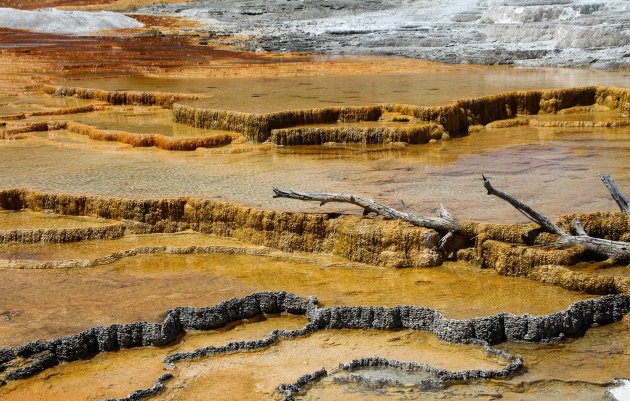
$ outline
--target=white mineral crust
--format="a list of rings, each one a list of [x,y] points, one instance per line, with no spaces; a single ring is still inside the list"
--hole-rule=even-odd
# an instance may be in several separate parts
[[[65,11],[49,8],[37,10],[21,10],[10,8],[0,8],[0,27],[6,28],[44,33],[85,34],[103,30],[126,29],[142,27],[144,25],[132,18],[119,13],[103,11],[99,12]]]

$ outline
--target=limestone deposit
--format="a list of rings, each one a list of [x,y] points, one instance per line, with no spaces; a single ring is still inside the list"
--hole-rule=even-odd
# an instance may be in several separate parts
[[[596,275],[570,268],[585,258],[584,251],[579,247],[571,247],[558,249],[550,248],[546,245],[557,240],[557,235],[544,232],[536,225],[521,226],[471,223],[464,226],[465,235],[472,239],[473,247],[458,250],[457,259],[478,264],[483,267],[491,268],[504,275],[526,277],[534,280],[561,286],[567,289],[597,294],[627,293],[630,288],[630,277],[613,273]],[[590,236],[614,240],[627,240],[630,236],[628,228],[630,220],[623,212],[608,212],[562,216],[557,223],[569,232],[575,230],[572,221],[576,217],[585,222],[585,230]]]
[[[529,65],[629,66],[628,5],[617,0],[600,4],[575,0],[531,2],[495,1],[336,1],[311,2],[205,0],[174,4],[129,1],[45,0],[42,4],[128,9],[149,4],[139,15],[0,9],[0,64],[6,72],[0,79],[0,144],[4,151],[5,186],[0,189],[0,267],[5,273],[0,301],[0,324],[8,339],[0,354],[0,392],[16,399],[48,399],[66,390],[69,398],[115,396],[107,401],[136,401],[157,396],[167,399],[208,398],[212,386],[289,401],[336,380],[344,392],[362,386],[356,398],[371,390],[410,399],[429,389],[436,398],[457,393],[448,387],[465,387],[465,397],[535,396],[540,389],[565,398],[588,386],[595,399],[628,362],[626,332],[630,307],[630,277],[627,267],[586,252],[582,247],[555,246],[559,237],[530,224],[496,224],[462,221],[445,247],[439,242],[445,233],[365,214],[285,212],[284,203],[270,204],[271,186],[314,183],[372,196],[407,210],[443,202],[459,221],[457,209],[470,211],[464,218],[486,219],[493,203],[475,197],[474,186],[464,183],[481,168],[526,180],[541,171],[570,179],[605,165],[625,184],[624,155],[629,139],[630,89],[604,85],[625,85],[623,71],[562,75],[562,70],[533,69],[526,74],[507,68],[464,67],[385,57],[320,58],[316,55],[267,53],[313,51],[318,54],[394,54],[455,63],[509,63]],[[630,219],[621,213],[601,212],[559,217],[558,225],[575,235],[572,217],[579,217],[587,234],[604,240],[630,241]],[[584,192],[575,198],[576,210],[591,211],[609,204]],[[127,28],[124,35],[90,32]],[[365,337],[360,348],[350,329]],[[572,362],[590,365],[572,372]],[[528,195],[540,188],[527,181]],[[30,0],[19,7],[36,8]]]
[[[581,108],[601,108],[626,114],[630,108],[630,90],[622,88],[595,87],[507,92],[498,95],[459,100],[448,106],[421,106],[394,104],[291,110],[272,113],[249,113],[205,108],[180,102],[199,98],[195,95],[175,94],[155,92],[110,91],[58,86],[47,86],[43,89],[48,93],[60,96],[74,96],[84,99],[102,100],[115,105],[133,104],[156,105],[172,109],[174,122],[198,128],[238,132],[253,142],[264,142],[268,140],[278,145],[310,145],[330,142],[376,144],[402,142],[413,144],[464,135],[483,126],[490,128],[503,128],[522,125],[538,127],[616,127],[629,125],[628,120],[602,121],[541,121],[534,119],[513,119],[519,115],[554,114],[564,110],[574,112]],[[234,138],[226,135],[209,138],[178,139],[174,140],[157,136],[140,136],[129,133],[103,131],[69,122],[68,129],[98,140],[114,140],[136,146],[155,146],[171,150],[193,150],[199,147],[209,147],[229,144]],[[400,115],[412,121],[399,127],[386,126],[378,127],[347,126],[342,124],[380,121],[388,114]],[[1,131],[4,137],[20,133],[28,132],[28,128]],[[57,110],[49,114],[70,114],[70,110]],[[87,106],[74,112],[90,111],[91,107]],[[329,124],[326,128],[316,125]],[[32,130],[40,130],[39,125]]]
[[[0,131],[0,139],[20,139],[26,137],[22,135],[33,132],[66,130],[70,132],[86,136],[92,140],[101,141],[113,141],[118,142],[136,147],[154,147],[166,150],[179,151],[192,151],[198,148],[207,148],[218,147],[228,145],[241,136],[235,133],[228,133],[218,134],[201,137],[174,138],[158,134],[139,134],[122,131],[106,130],[101,129],[85,124],[69,121],[50,121],[52,122],[32,123],[25,123],[23,125]]]
[[[150,106],[156,105],[161,107],[170,108],[175,102],[183,100],[196,100],[200,97],[196,95],[155,92],[125,91],[112,91],[84,88],[79,88],[49,85],[47,85],[42,88],[45,93],[58,96],[75,96],[82,99],[91,99],[103,101],[115,105],[119,105],[134,104]]]
[[[383,112],[380,106],[351,107],[334,107],[318,109],[294,110],[289,110],[281,112],[260,114],[236,112],[232,111],[207,109],[177,104],[173,107],[174,122],[189,125],[199,128],[227,130],[240,132],[249,139],[258,142],[264,142],[269,138],[273,129],[279,129],[297,125],[322,124],[342,122],[377,121]]]
[[[167,233],[191,229],[203,233],[233,238],[247,243],[290,252],[300,251],[328,253],[358,262],[390,267],[418,267],[439,266],[446,258],[445,252],[438,249],[439,234],[433,230],[413,226],[406,222],[324,214],[290,213],[260,210],[225,202],[187,198],[141,200],[69,195],[14,189],[0,191],[0,207],[7,210],[53,211],[58,214],[77,216],[95,216],[108,219],[125,221],[125,225],[115,225],[97,228],[0,231],[3,242],[68,242],[91,239],[120,237],[126,231],[148,233]],[[558,240],[556,235],[544,232],[534,225],[506,225],[464,222],[455,258],[496,270],[499,274],[524,277],[594,294],[628,293],[630,278],[617,276],[593,276],[586,273],[572,272],[565,269],[583,260],[585,251],[579,247],[555,249],[545,246]],[[592,236],[617,240],[630,237],[628,218],[623,213],[597,213],[590,215],[580,215],[587,233]],[[188,249],[135,249],[92,260],[74,261],[59,265],[68,267],[93,266],[137,254],[162,252],[202,253],[222,250],[192,247]],[[59,267],[55,264],[26,264],[21,267]],[[572,216],[565,216],[558,221],[561,226],[568,225]]]
[[[286,146],[303,145],[319,145],[330,142],[341,143],[376,144],[389,144],[399,142],[411,144],[419,144],[426,143],[433,139],[438,140],[442,138],[445,133],[443,127],[437,124],[414,124],[408,127],[351,127],[345,126],[288,128],[272,130],[270,140],[274,144]]]

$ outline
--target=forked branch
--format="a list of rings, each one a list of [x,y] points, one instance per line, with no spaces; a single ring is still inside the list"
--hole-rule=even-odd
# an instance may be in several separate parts
[[[482,175],[484,181],[484,185],[487,190],[489,195],[494,195],[509,203],[547,231],[554,233],[560,236],[558,243],[560,245],[577,245],[582,246],[586,250],[593,253],[605,256],[613,260],[620,261],[630,261],[630,243],[621,241],[612,241],[588,236],[577,218],[573,222],[578,235],[571,235],[567,233],[542,214],[537,212],[530,207],[506,193],[495,189],[486,176]]]
[[[620,190],[610,174],[599,174],[600,178],[605,185],[608,189],[611,195],[621,210],[630,218],[630,202]]]
[[[537,212],[525,204],[514,198],[508,194],[499,190],[497,190],[493,187],[488,179],[482,173],[482,177],[484,182],[484,187],[487,189],[488,195],[494,195],[509,203],[528,218],[550,232],[557,234],[561,236],[566,235],[564,231],[545,216]]]

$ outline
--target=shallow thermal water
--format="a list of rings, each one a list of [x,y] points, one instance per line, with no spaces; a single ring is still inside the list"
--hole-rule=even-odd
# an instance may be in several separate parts
[[[41,212],[34,212],[29,210],[17,211],[12,211],[0,210],[0,230],[33,229],[75,228],[84,227],[95,227],[119,223],[116,221],[100,218],[81,216],[70,216]]]
[[[209,98],[199,101],[182,103],[199,105],[203,107],[251,112],[269,112],[289,109],[349,105],[364,105],[372,103],[401,103],[419,105],[442,105],[458,99],[496,94],[501,91],[594,85],[615,86],[627,86],[630,73],[602,71],[583,69],[536,69],[497,67],[470,68],[465,69],[423,70],[417,73],[392,73],[356,75],[255,78],[175,78],[121,77],[97,79],[60,81],[64,85],[112,90],[136,90],[202,94]]]
[[[183,248],[198,246],[238,247],[244,249],[260,249],[260,247],[244,245],[235,240],[187,231],[170,234],[158,234],[128,235],[119,239],[105,240],[94,240],[77,243],[8,243],[0,244],[0,259],[8,260],[43,261],[62,261],[66,260],[102,258],[113,253],[145,247],[160,247]]]
[[[379,331],[330,330],[291,340],[286,340],[261,351],[209,357],[193,362],[180,362],[173,372],[175,378],[168,383],[168,390],[155,398],[160,400],[235,399],[244,400],[273,399],[276,385],[284,381],[295,381],[301,374],[309,373],[322,367],[333,368],[339,363],[356,358],[374,355],[375,350],[384,357],[432,364],[446,369],[459,370],[475,368],[482,369],[499,369],[505,365],[504,361],[486,355],[477,347],[442,343],[431,334],[406,330],[393,332]],[[219,330],[188,333],[180,343],[168,347],[128,350],[98,355],[90,361],[75,362],[57,367],[28,380],[10,384],[0,392],[5,400],[44,400],[60,395],[66,400],[89,400],[111,396],[123,396],[142,386],[149,387],[164,370],[162,360],[168,354],[192,350],[210,345],[222,345],[231,341],[247,341],[266,337],[274,329],[296,330],[307,324],[304,317],[281,316],[268,318],[260,322],[253,321]]]
[[[100,111],[70,115],[31,117],[27,121],[69,120],[90,125],[100,129],[123,131],[140,134],[156,134],[177,137],[200,137],[213,135],[226,132],[227,131],[210,130],[200,129],[172,122],[172,113],[170,109],[142,107],[114,107],[110,110]]]
[[[315,192],[353,193],[369,197],[400,208],[402,202],[417,214],[433,214],[442,203],[458,218],[496,222],[525,222],[524,217],[504,202],[487,195],[481,180],[481,173],[486,173],[497,187],[510,192],[551,217],[571,213],[618,209],[597,177],[598,172],[610,172],[621,188],[630,188],[630,127],[610,128],[537,128],[527,126],[480,131],[465,137],[435,144],[395,147],[348,145],[329,147],[274,147],[251,153],[220,154],[201,149],[194,152],[171,152],[152,149],[134,149],[127,146],[91,141],[80,136],[81,146],[56,141],[56,133],[42,134],[50,141],[39,138],[0,141],[0,188],[24,187],[49,191],[129,197],[166,197],[189,196],[227,200],[266,209],[319,212],[358,212],[355,208],[334,203],[320,208],[317,204],[272,198],[271,187],[289,188]]]
[[[433,334],[409,330],[389,331],[329,330],[315,333],[307,337],[281,342],[277,345],[254,354],[240,353],[217,357],[209,357],[198,361],[178,363],[178,369],[180,373],[165,393],[156,398],[160,400],[232,400],[236,399],[245,400],[278,399],[274,388],[281,382],[293,382],[301,375],[313,372],[324,367],[329,370],[354,359],[377,355],[389,359],[430,364],[437,367],[456,371],[468,369],[499,369],[506,365],[505,361],[487,356],[479,348],[461,345],[447,344],[436,340]]]
[[[296,399],[313,401],[318,400],[430,400],[438,399],[457,400],[479,399],[484,400],[554,400],[561,399],[584,400],[611,400],[606,394],[612,377],[625,377],[630,369],[630,323],[627,319],[607,326],[590,329],[583,338],[570,339],[554,344],[506,343],[496,346],[510,353],[522,355],[527,369],[523,374],[506,380],[493,380],[454,385],[442,390],[422,390],[413,386],[413,378],[407,378],[411,382],[405,387],[389,387],[374,389],[358,383],[336,384],[333,375],[314,385],[307,394]],[[373,371],[369,376],[379,376]]]
[[[96,104],[101,102],[91,100],[87,100],[70,97],[55,97],[43,96],[0,96],[0,117],[9,115],[58,109],[63,108],[71,108],[85,106],[91,104]]]
[[[328,260],[309,262],[260,256],[209,254],[205,255],[145,255],[130,257],[107,265],[84,269],[25,270],[3,269],[0,287],[0,347],[20,344],[30,340],[68,335],[93,326],[146,320],[155,321],[167,310],[176,306],[210,306],[232,297],[240,297],[259,291],[289,291],[304,297],[316,295],[323,305],[361,305],[384,306],[407,305],[428,306],[438,309],[449,318],[469,318],[502,312],[548,314],[567,307],[573,302],[592,297],[521,278],[502,277],[492,271],[479,269],[462,264],[448,264],[440,268],[417,269],[392,269],[363,265],[331,265]]]
[[[525,219],[505,203],[486,195],[480,177],[485,172],[495,184],[552,217],[568,213],[618,209],[597,177],[598,172],[610,172],[621,188],[630,188],[630,128],[537,128],[525,126],[503,129],[486,129],[468,136],[434,144],[410,146],[372,146],[278,147],[254,144],[247,153],[201,149],[194,152],[173,152],[92,141],[85,137],[64,132],[39,133],[26,139],[0,141],[0,188],[24,187],[49,191],[139,198],[187,196],[228,200],[265,209],[360,213],[351,207],[329,204],[325,206],[271,198],[272,186],[310,191],[355,193],[422,214],[432,214],[441,203],[460,219],[518,223]],[[79,332],[88,327],[145,320],[160,321],[167,309],[177,306],[210,306],[229,298],[267,290],[285,290],[304,296],[316,295],[322,305],[412,305],[436,307],[449,318],[466,318],[504,312],[542,314],[555,312],[589,296],[521,278],[505,277],[460,263],[448,263],[439,268],[394,270],[340,261],[329,256],[275,253],[265,256],[214,254],[188,255],[139,255],[88,268],[37,270],[0,269],[0,348]],[[210,96],[200,103],[208,107],[264,112],[292,108],[393,102],[427,105],[444,104],[459,98],[494,94],[504,90],[589,85],[627,85],[628,73],[622,72],[491,67],[417,73],[324,77],[189,79],[114,78],[64,81],[72,86],[196,93]],[[259,352],[206,358],[178,364],[165,392],[154,399],[164,400],[273,399],[277,383],[358,357],[377,356],[434,364],[448,369],[501,368],[506,362],[485,356],[479,348],[441,343],[432,334],[415,332],[329,331],[280,343]],[[501,344],[502,349],[525,356],[526,372],[511,379],[455,385],[436,394],[408,387],[375,389],[355,384],[339,386],[332,377],[322,381],[300,398],[309,400],[452,399],[603,399],[613,377],[626,377],[630,369],[630,324],[627,320],[589,331],[585,337],[554,344]],[[10,400],[66,399],[77,400],[124,396],[136,388],[150,387],[164,370],[161,362],[165,354],[235,340],[262,338],[274,329],[303,327],[304,318],[284,316],[207,333],[194,333],[171,347],[127,350],[53,368],[33,378],[0,387],[0,398]],[[128,236],[118,240],[62,244],[0,244],[0,260],[36,262],[94,258],[141,247],[218,246],[254,253],[267,251],[228,240],[190,233],[160,235]],[[112,111],[53,117],[85,122],[100,128],[169,135],[197,135],[193,128],[176,129],[167,111],[145,108],[123,111],[117,107]],[[0,213],[0,229],[65,227],[76,220],[26,212]],[[595,114],[530,118],[573,120],[609,119]],[[619,271],[576,266],[589,273],[622,275]],[[106,223],[87,218],[72,223],[80,227]]]

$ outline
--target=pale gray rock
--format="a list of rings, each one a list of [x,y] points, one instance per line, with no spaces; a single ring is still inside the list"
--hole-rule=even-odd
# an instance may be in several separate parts
[[[138,28],[143,26],[143,24],[132,18],[119,13],[104,11],[95,12],[75,11],[65,11],[52,8],[48,8],[36,10],[21,10],[10,8],[0,8],[0,27],[44,33],[75,34],[87,34],[103,30],[109,30]]]
[[[399,55],[451,63],[514,64],[529,66],[588,66],[600,68],[630,67],[630,1],[553,0],[505,1],[495,0],[400,0],[338,1],[294,0],[204,0],[195,2],[175,4],[155,4],[140,11],[153,14],[171,14],[203,21],[210,35],[225,34],[247,35],[250,39],[234,43],[247,50],[277,52],[311,52],[327,54],[376,54]]]

